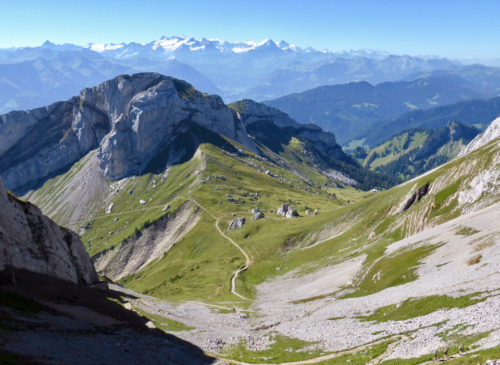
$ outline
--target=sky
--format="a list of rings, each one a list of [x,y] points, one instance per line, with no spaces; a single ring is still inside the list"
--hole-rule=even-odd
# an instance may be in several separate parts
[[[298,46],[332,50],[369,49],[386,51],[397,54],[424,55],[435,55],[458,59],[483,59],[500,58],[500,1],[496,0],[417,0],[279,0],[253,0],[237,1],[209,0],[201,1],[179,0],[175,1],[85,0],[81,1],[63,0],[0,0],[0,48],[41,45],[46,39],[56,43],[72,43],[82,45],[94,43],[147,42],[158,39],[162,36],[181,35],[196,37],[216,38],[229,41],[260,41],[267,38],[277,41],[284,40]]]

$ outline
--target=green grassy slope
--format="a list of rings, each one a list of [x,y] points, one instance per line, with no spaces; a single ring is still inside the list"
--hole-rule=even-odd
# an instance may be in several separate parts
[[[224,171],[228,180],[221,186],[206,184],[194,191],[191,195],[214,215],[221,218],[219,226],[250,255],[253,264],[238,277],[238,291],[248,297],[255,295],[254,286],[268,278],[299,268],[305,272],[362,254],[367,254],[366,267],[383,256],[384,250],[388,244],[414,233],[417,229],[410,223],[420,218],[423,227],[444,222],[459,215],[462,208],[457,205],[456,191],[466,187],[474,175],[491,166],[493,157],[499,153],[499,147],[491,143],[489,146],[448,164],[434,172],[415,181],[370,196],[352,204],[346,204],[345,200],[330,200],[329,196],[319,191],[311,193],[290,184],[284,184],[247,167],[236,158],[232,162],[224,160],[225,171],[222,166],[220,152],[207,147],[205,151],[215,160],[207,159],[207,172]],[[414,280],[414,273],[410,269],[423,257],[433,251],[431,247],[398,257],[402,270],[393,272],[391,263],[379,263],[383,279],[374,288],[370,282],[370,275],[361,275],[358,282],[353,285],[352,290],[361,290],[360,295],[368,294],[363,288],[370,288],[369,292],[379,291],[386,287]],[[193,285],[181,295],[174,295],[174,298],[226,299],[231,267],[223,280],[216,284],[214,278],[207,279],[207,271],[199,271],[199,286]],[[127,279],[125,283],[134,289],[167,297],[174,294],[154,289],[162,279],[154,274],[160,270],[168,271],[168,260],[153,263],[141,273]],[[405,201],[407,194],[428,182],[431,188],[429,193],[403,213],[396,213],[395,209],[401,201]],[[284,201],[297,206],[302,217],[293,219],[285,219],[269,212]],[[310,248],[305,248],[317,241],[317,232],[342,225],[348,228],[344,233],[330,240]],[[231,213],[248,218],[246,223],[241,230],[227,230],[227,223],[232,219]],[[268,218],[256,221],[249,220],[251,206],[259,206]],[[243,200],[238,203],[225,203],[223,196],[227,193],[238,196]],[[259,198],[252,202],[242,197],[241,192],[260,192]],[[304,216],[303,205],[319,210],[318,216]],[[220,237],[213,240],[213,245],[226,249],[230,243]],[[175,284],[180,288],[187,288],[187,283],[197,279],[193,275],[190,280],[179,279]],[[186,242],[176,245],[176,250],[187,250],[191,243]],[[186,264],[179,275],[190,270],[194,263]],[[173,269],[165,277],[171,277],[180,268]],[[213,294],[206,296],[206,284]],[[175,287],[167,282],[164,287]]]
[[[76,230],[84,228],[83,240],[92,257],[101,254],[112,247],[133,243],[145,228],[155,227],[155,222],[164,215],[174,214],[186,201],[193,210],[199,209],[192,200],[196,200],[205,210],[199,211],[201,218],[198,224],[166,253],[139,272],[124,279],[122,284],[137,291],[174,300],[196,299],[209,302],[239,299],[230,292],[230,283],[233,272],[246,263],[243,255],[225,238],[217,232],[215,225],[218,217],[219,228],[240,245],[252,260],[248,268],[238,276],[237,285],[238,292],[251,299],[255,294],[255,286],[268,278],[297,269],[306,272],[360,255],[366,255],[366,268],[383,256],[385,247],[393,242],[416,232],[417,226],[421,228],[444,222],[459,215],[463,207],[458,206],[456,192],[467,187],[472,178],[484,170],[490,168],[500,152],[498,145],[494,142],[470,154],[447,164],[427,175],[385,191],[370,193],[324,186],[322,178],[301,161],[289,162],[295,168],[285,169],[249,152],[231,153],[209,144],[204,144],[190,161],[171,167],[166,174],[148,174],[128,179],[120,184],[119,191],[109,195],[88,219],[72,226]],[[390,263],[379,262],[382,280],[374,288],[369,281],[370,275],[361,275],[349,290],[360,295],[383,289],[412,279],[414,273],[408,270],[429,251],[402,254],[402,270],[393,272]],[[428,183],[430,192],[404,212],[398,212],[397,208],[406,202],[413,191]],[[284,203],[296,207],[301,217],[288,219],[276,215],[276,208]],[[246,217],[246,223],[241,229],[229,230],[228,223],[235,217]],[[257,206],[267,217],[260,220],[251,220],[251,210]],[[53,187],[69,177],[64,175],[46,183]],[[112,214],[104,214],[109,202],[114,202]],[[318,215],[310,216],[304,213],[309,209],[318,211]],[[172,207],[164,213],[163,208],[167,203]],[[269,170],[272,176],[265,174]]]

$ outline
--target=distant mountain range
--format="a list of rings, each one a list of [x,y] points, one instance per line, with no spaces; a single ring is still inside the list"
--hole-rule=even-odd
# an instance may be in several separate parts
[[[320,86],[359,81],[365,81],[375,84],[382,82],[416,78],[426,75],[444,76],[450,74],[464,76],[478,93],[486,92],[490,96],[498,90],[500,73],[497,68],[481,66],[463,66],[456,62],[441,58],[427,58],[391,55],[385,52],[364,50],[356,51],[332,52],[294,46],[284,41],[278,42],[267,40],[260,42],[230,42],[182,37],[164,37],[159,40],[146,43],[92,44],[81,46],[70,44],[57,45],[47,41],[40,47],[0,49],[0,112],[36,107],[70,97],[83,88],[97,84],[120,74],[142,72],[157,72],[186,80],[203,92],[219,94],[228,102],[244,98],[259,100],[270,99]]]
[[[300,93],[288,95],[265,103],[284,111],[301,123],[316,123],[323,128],[334,133],[341,144],[346,144],[353,139],[362,138],[371,134],[375,131],[384,137],[374,142],[380,142],[395,133],[395,127],[398,131],[417,126],[397,124],[394,128],[378,128],[376,122],[393,118],[414,110],[418,113],[424,110],[465,100],[483,98],[492,95],[493,91],[480,88],[468,81],[458,76],[447,74],[436,76],[423,76],[413,81],[386,82],[374,86],[366,82],[360,82],[338,85],[320,87]],[[494,115],[485,121],[493,120]]]

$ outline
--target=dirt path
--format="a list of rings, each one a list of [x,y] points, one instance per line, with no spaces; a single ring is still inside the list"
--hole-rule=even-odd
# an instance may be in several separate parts
[[[71,222],[66,225],[70,226],[75,225],[81,223],[87,222],[104,218],[115,216],[123,215],[125,214],[137,212],[150,210],[155,209],[162,209],[164,208],[166,204],[161,205],[153,206],[152,206],[145,208],[138,209],[120,212],[118,213],[111,213],[82,220]]]
[[[235,295],[244,300],[251,300],[240,294],[236,290],[236,281],[239,274],[243,271],[247,270],[251,262],[250,258],[246,252],[242,249],[240,245],[235,242],[234,240],[229,237],[220,229],[219,225],[219,221],[221,217],[216,217],[204,207],[191,197],[190,200],[212,217],[215,221],[215,226],[220,235],[229,241],[242,253],[246,260],[245,265],[234,272],[231,281],[231,292]]]

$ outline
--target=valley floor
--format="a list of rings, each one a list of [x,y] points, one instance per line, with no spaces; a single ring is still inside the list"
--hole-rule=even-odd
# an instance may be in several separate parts
[[[442,356],[445,349],[450,346],[450,354],[456,354],[460,345],[464,346],[465,357],[482,349],[495,348],[493,354],[500,358],[500,286],[500,203],[468,214],[391,244],[386,248],[385,255],[422,247],[435,247],[419,263],[415,280],[363,296],[357,295],[348,289],[361,272],[366,256],[362,254],[340,263],[306,274],[294,271],[267,281],[257,286],[257,297],[253,303],[243,300],[208,305],[203,303],[191,301],[176,303],[138,294],[116,286],[112,287],[128,297],[133,294],[132,307],[151,318],[157,326],[175,322],[179,327],[173,330],[176,335],[230,362],[239,363],[276,363],[277,359],[295,364],[318,363],[342,363],[348,359],[358,363],[408,359],[408,363],[421,363],[433,359],[435,350]]]

